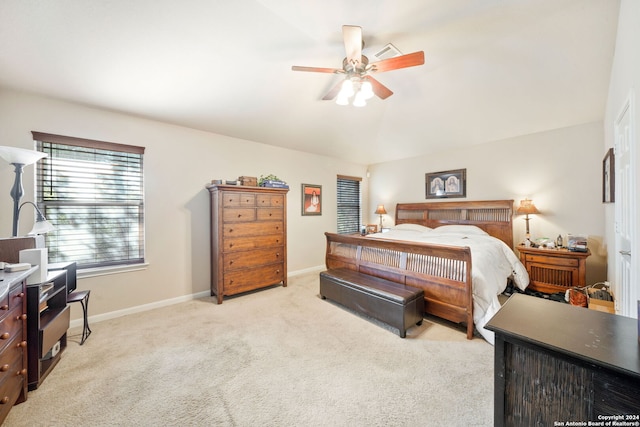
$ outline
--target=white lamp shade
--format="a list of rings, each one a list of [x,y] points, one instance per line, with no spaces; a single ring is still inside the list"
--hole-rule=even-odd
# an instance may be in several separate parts
[[[374,96],[374,92],[373,91],[371,82],[367,81],[364,81],[361,86],[361,93],[362,93],[365,100],[370,99]]]
[[[357,107],[361,107],[366,106],[366,103],[365,98],[360,90],[356,93],[356,95],[353,102],[353,106]]]
[[[32,230],[27,234],[30,235],[36,235],[45,234],[51,231],[55,230],[55,228],[50,222],[45,219],[41,220],[39,220],[35,222],[33,227]]]
[[[339,97],[348,98],[354,95],[354,90],[353,83],[351,80],[347,79],[343,82],[339,95]]]
[[[0,156],[6,161],[11,164],[17,164],[28,165],[32,164],[36,162],[42,158],[47,156],[47,154],[39,151],[23,149],[15,147],[4,146],[0,146]]]

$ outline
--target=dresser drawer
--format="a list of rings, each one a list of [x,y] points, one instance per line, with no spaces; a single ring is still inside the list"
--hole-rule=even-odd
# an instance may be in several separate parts
[[[0,383],[2,383],[9,377],[15,374],[22,369],[22,364],[23,348],[20,344],[22,337],[20,336],[12,340],[5,350],[0,356]]]
[[[234,252],[224,254],[223,260],[225,266],[230,272],[230,270],[263,265],[282,262],[284,258],[283,253],[284,247],[276,247],[274,248],[264,249],[248,251]]]
[[[254,221],[256,218],[256,210],[253,208],[228,208],[223,210],[223,220],[226,222],[231,222]]]
[[[255,194],[249,193],[224,192],[222,196],[223,200],[223,206],[228,207],[255,206],[256,197]]]
[[[259,267],[230,272],[224,274],[224,290],[225,295],[230,295],[256,289],[256,288],[279,283],[283,281],[285,276],[283,263],[279,263],[266,266]]]
[[[278,208],[261,208],[257,210],[257,219],[262,221],[273,220],[282,220],[284,217],[284,213],[282,209]]]
[[[277,246],[282,246],[284,243],[284,238],[283,234],[275,234],[273,235],[231,238],[224,239],[224,247],[222,248],[223,252],[256,249]]]
[[[26,380],[25,374],[17,371],[22,371],[19,365],[12,365],[7,377],[0,382],[0,420],[4,420],[14,404],[17,400],[19,395],[23,389],[23,385]]]
[[[272,235],[274,234],[283,235],[284,231],[284,226],[283,221],[274,221],[272,222],[250,223],[246,223],[224,224],[223,229],[223,236],[225,239],[231,237],[258,236]]]
[[[17,337],[22,338],[23,323],[21,307],[16,307],[9,312],[0,322],[0,348],[4,348],[7,343]]]
[[[557,266],[576,267],[578,266],[579,262],[578,260],[573,258],[551,257],[543,255],[538,255],[526,254],[526,262],[531,263],[544,264]]]
[[[45,320],[43,314],[43,325],[40,331],[40,351],[39,358],[44,357],[53,346],[68,330],[70,322],[70,308],[68,305],[54,316]]]
[[[5,297],[0,300],[0,318],[10,310],[16,307],[22,307],[23,303],[23,300],[25,296],[21,286],[18,286],[9,292]]]
[[[276,207],[280,207],[284,206],[284,200],[285,200],[283,195],[259,194],[257,197],[257,206],[261,207],[263,206],[267,207],[269,206]]]

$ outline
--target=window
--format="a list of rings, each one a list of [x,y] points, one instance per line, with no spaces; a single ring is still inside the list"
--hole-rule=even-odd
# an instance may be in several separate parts
[[[360,205],[361,201],[360,192],[360,186],[361,178],[343,176],[339,175],[337,179],[337,232],[341,234],[348,233],[355,233],[359,232],[361,221],[361,212]]]
[[[36,182],[38,206],[56,229],[45,235],[50,262],[76,261],[78,268],[90,268],[139,263],[144,262],[144,240],[143,147],[132,146],[63,136],[32,132],[38,150],[49,155],[38,162]]]

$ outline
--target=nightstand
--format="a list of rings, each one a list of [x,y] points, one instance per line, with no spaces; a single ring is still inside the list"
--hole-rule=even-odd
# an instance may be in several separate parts
[[[550,293],[563,292],[572,287],[584,287],[586,284],[586,258],[591,255],[590,251],[584,252],[574,252],[564,248],[558,249],[535,248],[527,247],[521,245],[516,248],[520,254],[520,260],[524,265],[529,275],[530,280],[529,289],[541,292]]]

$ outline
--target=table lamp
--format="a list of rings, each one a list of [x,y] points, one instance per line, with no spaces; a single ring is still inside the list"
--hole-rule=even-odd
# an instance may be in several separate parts
[[[382,232],[383,222],[383,215],[387,214],[387,212],[384,207],[384,205],[380,204],[382,205],[378,205],[374,213],[379,215],[380,217],[380,230],[378,231]]]
[[[520,205],[515,212],[520,215],[525,215],[526,229],[526,241],[530,241],[529,214],[538,214],[540,213],[531,200],[526,198],[520,201]]]

